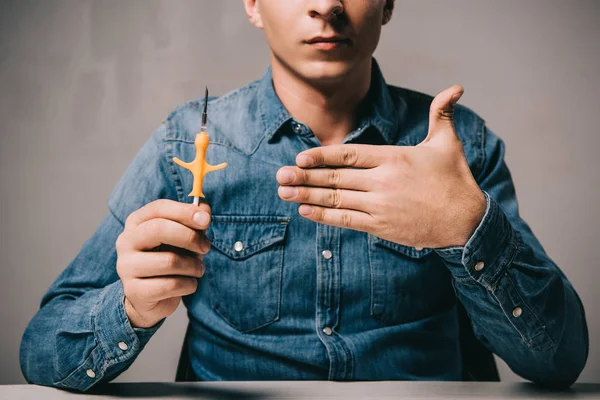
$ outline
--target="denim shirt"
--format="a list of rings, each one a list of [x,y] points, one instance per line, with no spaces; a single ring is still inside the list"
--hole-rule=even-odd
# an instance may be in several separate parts
[[[213,246],[205,258],[206,272],[194,294],[184,297],[191,327],[187,340],[192,369],[199,380],[461,380],[461,350],[458,339],[457,301],[465,307],[477,339],[524,378],[544,384],[572,384],[584,367],[588,351],[587,329],[582,304],[570,283],[546,253],[519,213],[513,183],[504,159],[504,144],[473,111],[459,105],[455,111],[455,125],[472,173],[488,200],[484,218],[464,248],[421,249],[387,241],[366,233],[323,225],[299,217],[296,204],[279,200],[275,175],[280,166],[294,165],[297,153],[321,144],[309,127],[291,117],[275,93],[270,69],[262,79],[217,99],[208,100],[209,164],[228,162],[228,168],[207,175],[202,188],[214,215],[206,233]],[[173,156],[189,162],[195,157],[194,136],[200,131],[203,102],[197,99],[179,107],[165,119],[136,156],[108,200],[109,212],[80,252],[50,288],[23,336],[20,353],[22,370],[28,382],[83,391],[100,382],[108,382],[129,367],[160,325],[149,329],[132,328],[124,310],[122,285],[116,272],[115,243],[129,214],[158,198],[191,203],[192,174],[173,163]],[[427,136],[430,96],[386,84],[375,61],[367,104],[359,114],[357,129],[346,135],[345,143],[414,146]]]

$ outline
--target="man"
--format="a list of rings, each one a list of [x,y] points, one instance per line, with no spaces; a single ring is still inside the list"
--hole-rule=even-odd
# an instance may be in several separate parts
[[[193,176],[173,163],[174,156],[187,161],[194,159],[194,135],[199,131],[203,104],[195,100],[176,109],[148,140],[111,195],[108,214],[77,256],[49,290],[24,335],[21,348],[21,369],[29,382],[84,391],[97,384],[111,380],[130,365],[154,333],[183,299],[191,321],[187,341],[191,367],[197,380],[320,379],[343,380],[386,380],[397,379],[460,380],[464,377],[458,308],[464,306],[478,342],[504,359],[517,374],[541,384],[562,387],[571,385],[584,367],[589,346],[583,307],[570,283],[545,252],[525,222],[519,217],[513,184],[504,160],[504,145],[470,109],[456,105],[464,89],[455,85],[432,99],[426,95],[386,85],[373,56],[382,28],[392,17],[394,0],[243,0],[251,23],[264,31],[271,50],[271,67],[263,79],[209,103],[210,164],[228,161],[229,167],[206,177],[203,188],[207,201],[198,207],[188,203]]]

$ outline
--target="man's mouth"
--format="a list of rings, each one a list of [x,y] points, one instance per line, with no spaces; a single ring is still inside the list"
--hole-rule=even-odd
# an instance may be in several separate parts
[[[351,45],[351,39],[341,36],[318,36],[304,42],[310,45],[317,49],[322,50],[332,50]]]

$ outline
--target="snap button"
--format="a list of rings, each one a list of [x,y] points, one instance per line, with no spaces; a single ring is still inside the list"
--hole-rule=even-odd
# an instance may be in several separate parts
[[[332,329],[329,327],[325,327],[323,330],[323,331],[327,336],[331,336],[332,334]]]
[[[234,250],[237,252],[241,252],[243,250],[244,246],[242,242],[240,241],[236,241],[234,244]]]
[[[95,372],[91,369],[87,369],[86,373],[88,377],[93,378],[97,377],[96,376]]]
[[[332,252],[329,250],[324,250],[322,253],[323,259],[324,257],[327,261],[328,260],[332,258]]]
[[[483,261],[479,261],[475,266],[475,268],[474,266],[475,271],[481,271],[484,267],[485,265]]]
[[[122,350],[124,351],[128,350],[128,345],[124,342],[122,341],[118,343],[118,347]]]
[[[521,307],[517,307],[512,311],[512,315],[516,318],[520,317],[522,314],[522,309]]]

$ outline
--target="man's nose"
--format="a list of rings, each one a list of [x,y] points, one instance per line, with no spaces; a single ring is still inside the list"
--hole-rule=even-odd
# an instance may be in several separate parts
[[[307,2],[309,3],[308,12],[311,18],[321,18],[328,22],[333,21],[340,15],[344,12],[344,7],[342,1],[338,0],[314,0]]]

